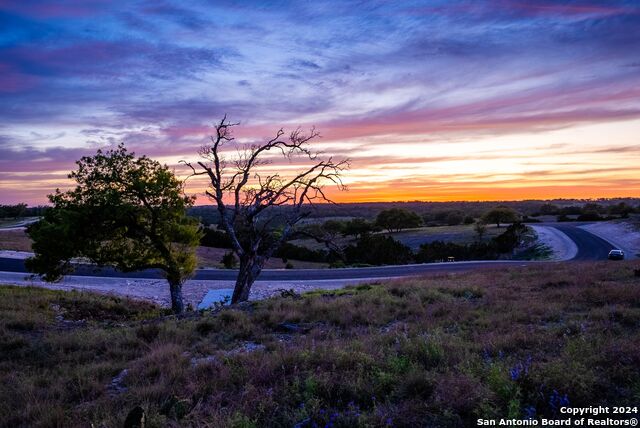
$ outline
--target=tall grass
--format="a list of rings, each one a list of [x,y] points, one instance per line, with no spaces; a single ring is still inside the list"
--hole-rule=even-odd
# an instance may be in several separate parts
[[[552,417],[566,403],[573,406],[637,404],[640,394],[640,280],[632,274],[638,263],[560,264],[436,276],[363,285],[329,292],[315,292],[296,298],[277,298],[212,313],[193,313],[179,320],[150,304],[83,293],[68,293],[26,288],[0,287],[0,426],[121,426],[128,412],[137,405],[146,410],[148,427],[181,426],[239,427],[297,426],[301,427],[408,426],[474,426],[476,417]],[[117,390],[108,387],[126,369]]]

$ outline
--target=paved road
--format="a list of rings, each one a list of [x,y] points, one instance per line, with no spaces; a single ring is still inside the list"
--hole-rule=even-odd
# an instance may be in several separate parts
[[[554,225],[554,227],[564,233],[575,242],[578,248],[578,252],[573,259],[582,261],[589,260],[603,260],[607,259],[609,251],[614,248],[609,242],[585,230],[575,226],[565,225]]]
[[[425,273],[454,272],[468,271],[483,268],[510,266],[524,266],[541,262],[513,261],[472,261],[471,262],[439,263],[393,266],[335,269],[283,270],[264,270],[260,276],[259,281],[278,281],[350,279],[373,278],[383,278],[409,276]],[[604,260],[613,246],[606,241],[584,230],[571,225],[552,225],[571,238],[577,244],[578,252],[574,260]],[[149,270],[125,273],[109,268],[98,269],[91,266],[84,265],[77,268],[73,275],[78,276],[96,276],[134,278],[162,278],[161,273],[156,270]],[[199,280],[221,280],[226,281],[235,280],[238,271],[215,269],[199,269],[196,273],[194,279]],[[18,259],[0,258],[0,271],[9,272],[26,272],[23,260]]]
[[[385,278],[415,275],[425,273],[458,272],[503,266],[523,266],[538,262],[516,261],[472,261],[468,262],[419,264],[407,265],[357,268],[329,269],[283,270],[270,269],[264,270],[259,277],[259,281],[278,281],[351,279],[374,278]],[[98,269],[92,266],[81,265],[74,271],[73,276],[94,276],[133,278],[163,278],[159,270],[149,270],[125,273],[117,271],[111,268]],[[237,278],[237,270],[209,269],[198,269],[193,279],[198,280],[210,280],[231,281]],[[0,271],[9,272],[27,272],[23,260],[18,259],[0,258]]]

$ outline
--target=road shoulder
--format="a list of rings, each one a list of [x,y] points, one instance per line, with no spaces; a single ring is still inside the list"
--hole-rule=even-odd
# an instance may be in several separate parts
[[[631,224],[626,222],[615,221],[615,222],[608,221],[577,226],[609,242],[615,247],[624,251],[626,259],[638,259],[640,252],[640,231]]]
[[[578,249],[574,241],[561,231],[551,226],[535,225],[531,224],[530,227],[535,230],[535,231],[538,236],[538,242],[551,249],[553,254],[550,260],[559,261],[571,260],[577,255]]]

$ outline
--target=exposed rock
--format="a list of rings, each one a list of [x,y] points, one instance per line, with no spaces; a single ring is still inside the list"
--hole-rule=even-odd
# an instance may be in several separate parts
[[[278,342],[289,342],[293,340],[294,339],[294,335],[285,333],[280,333],[282,334],[275,334],[274,337],[277,338]]]
[[[236,355],[242,353],[249,353],[265,349],[264,345],[253,342],[245,342],[238,347],[225,353],[227,356]]]
[[[109,394],[113,396],[126,392],[128,388],[124,386],[123,382],[125,378],[128,374],[128,369],[124,369],[117,375],[112,379],[110,383],[107,387]]]
[[[198,358],[194,357],[190,359],[191,368],[192,367],[196,367],[203,364],[207,364],[216,361],[216,357],[212,355],[208,355],[210,356],[206,356]]]

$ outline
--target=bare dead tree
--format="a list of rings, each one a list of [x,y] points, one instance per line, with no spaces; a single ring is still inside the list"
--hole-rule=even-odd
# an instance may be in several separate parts
[[[211,138],[211,144],[202,147],[199,153],[202,159],[194,163],[184,162],[192,171],[191,176],[206,175],[211,184],[205,194],[214,201],[220,216],[220,225],[230,237],[233,251],[240,260],[239,270],[232,298],[232,304],[248,300],[251,287],[259,275],[265,263],[291,235],[296,224],[311,212],[304,208],[319,202],[332,202],[322,190],[326,184],[334,184],[341,190],[347,189],[341,179],[342,172],[349,167],[349,159],[334,161],[332,157],[322,159],[320,154],[308,149],[308,143],[320,135],[313,129],[304,134],[299,128],[285,137],[285,133],[281,128],[273,138],[262,144],[255,144],[244,150],[237,150],[234,156],[228,157],[233,139],[232,128],[240,124],[229,122],[226,116],[215,126],[216,132]],[[274,153],[290,160],[305,160],[303,170],[291,175],[263,172],[260,168],[272,162]]]

